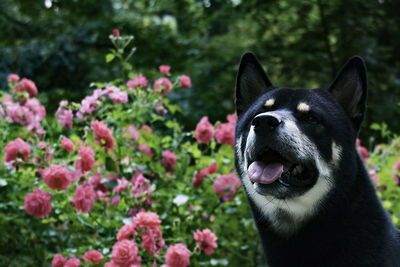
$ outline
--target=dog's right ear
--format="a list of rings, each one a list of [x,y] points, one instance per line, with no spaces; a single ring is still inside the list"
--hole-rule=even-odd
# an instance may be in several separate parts
[[[254,54],[250,52],[246,52],[242,57],[240,63],[236,81],[236,97],[235,101],[236,107],[236,112],[238,116],[244,111],[256,100],[258,96],[267,91],[267,88],[272,86],[272,85],[259,62]]]

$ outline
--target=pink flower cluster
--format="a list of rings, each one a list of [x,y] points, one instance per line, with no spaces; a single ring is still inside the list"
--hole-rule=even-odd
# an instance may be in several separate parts
[[[214,135],[214,128],[212,124],[208,120],[207,116],[202,117],[196,127],[194,135],[196,139],[199,143],[203,143],[206,144],[210,142],[214,136],[219,144],[228,144],[234,147],[234,141],[235,127],[237,119],[236,114],[228,114],[227,117],[227,123],[223,123],[219,124],[215,131]]]
[[[96,198],[96,193],[91,185],[87,184],[84,184],[77,187],[73,199],[72,206],[77,210],[75,211],[83,213],[90,212],[93,208],[94,202]]]
[[[193,233],[193,237],[197,242],[196,247],[203,251],[208,255],[210,255],[214,253],[214,248],[218,247],[217,242],[216,244],[217,239],[216,235],[209,229],[205,229],[201,232],[198,228],[194,234]]]
[[[49,168],[43,170],[41,174],[42,174],[45,183],[51,188],[55,190],[64,190],[70,187],[73,174],[69,171],[65,165],[50,165]]]
[[[163,157],[162,161],[162,165],[167,169],[165,170],[171,171],[174,169],[175,169],[177,159],[175,153],[169,150],[164,150],[162,153]]]
[[[201,186],[203,182],[205,176],[208,175],[212,174],[217,172],[217,165],[215,161],[210,164],[210,165],[203,169],[197,172],[192,182],[194,187],[197,188]]]
[[[71,109],[67,109],[68,101],[63,100],[63,101],[60,102],[59,107],[56,112],[55,115],[58,119],[59,122],[62,127],[66,129],[72,129],[73,123],[73,112]]]
[[[51,200],[51,194],[47,192],[43,191],[36,187],[35,188],[33,193],[28,193],[24,198],[24,208],[28,214],[29,214],[38,218],[44,218],[48,216],[52,209]]]
[[[5,146],[4,151],[5,154],[4,159],[5,162],[12,163],[18,158],[22,159],[23,161],[27,162],[30,154],[31,150],[30,146],[20,138],[16,138],[15,140],[10,142]]]
[[[241,186],[241,183],[234,173],[230,173],[230,174],[220,176],[215,179],[213,186],[215,193],[219,196],[222,201],[230,201],[234,198],[236,194],[237,188]]]
[[[168,247],[165,257],[166,264],[162,265],[162,267],[185,267],[189,265],[190,263],[190,250],[186,248],[185,244],[179,243],[178,244],[172,245]]]
[[[83,255],[83,259],[86,261],[88,261],[94,264],[98,264],[103,260],[103,256],[99,251],[95,250],[90,250]]]
[[[80,260],[74,255],[69,259],[67,260],[64,256],[60,254],[56,254],[53,258],[52,263],[52,267],[76,267],[80,266]]]
[[[113,150],[115,147],[115,143],[114,138],[111,131],[105,123],[101,121],[96,120],[91,122],[91,128],[93,129],[96,139],[97,143],[101,145],[101,146],[105,146],[107,152]]]
[[[46,115],[46,111],[45,109],[34,96],[36,95],[38,91],[34,82],[28,79],[24,78],[19,81],[19,76],[15,74],[10,74],[8,78],[15,93],[22,92],[27,93],[22,96],[15,97],[15,101],[11,95],[6,95],[2,103],[1,104],[5,107],[7,116],[6,118],[9,123],[17,123],[26,126],[26,129],[31,132],[36,133],[40,138],[45,132],[40,123]],[[0,106],[0,118],[2,119],[4,113],[2,108]]]
[[[140,74],[139,75],[133,78],[133,80],[131,80],[127,81],[126,86],[132,89],[136,89],[137,87],[142,88],[146,87],[148,83],[148,81],[144,75]]]

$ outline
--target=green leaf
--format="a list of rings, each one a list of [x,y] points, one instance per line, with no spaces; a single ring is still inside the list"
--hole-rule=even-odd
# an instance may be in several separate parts
[[[112,61],[115,57],[115,55],[113,54],[107,54],[106,57],[106,63],[108,63]]]

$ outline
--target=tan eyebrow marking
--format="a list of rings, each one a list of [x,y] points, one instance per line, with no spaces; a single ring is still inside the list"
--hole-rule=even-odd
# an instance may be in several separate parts
[[[274,105],[275,101],[275,99],[273,98],[271,98],[267,100],[264,105],[265,107],[269,107],[273,105]]]
[[[310,111],[310,106],[307,104],[303,102],[300,102],[297,107],[297,110],[301,112],[306,112]]]

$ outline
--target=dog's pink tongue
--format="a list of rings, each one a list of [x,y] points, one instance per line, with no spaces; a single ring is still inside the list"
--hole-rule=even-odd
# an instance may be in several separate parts
[[[265,164],[264,163],[259,161],[255,161],[249,166],[248,171],[248,175],[251,181],[263,184],[268,184],[272,183],[278,179],[281,175],[283,172],[283,164],[276,162]]]

